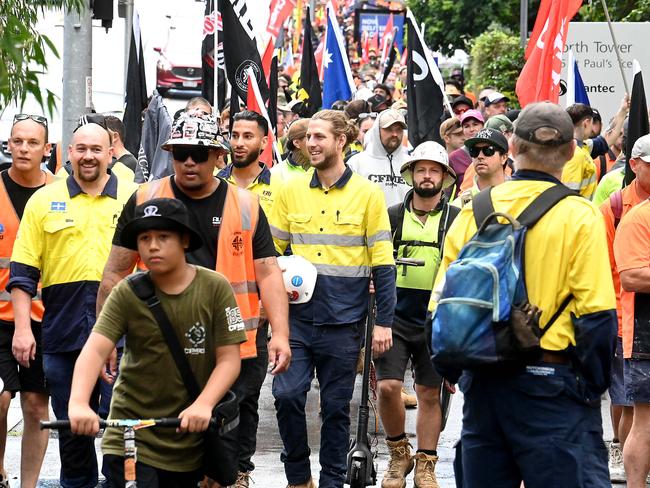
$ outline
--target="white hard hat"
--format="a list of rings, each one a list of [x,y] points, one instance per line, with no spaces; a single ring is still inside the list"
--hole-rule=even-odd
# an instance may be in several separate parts
[[[278,258],[278,263],[283,272],[283,278],[289,301],[290,304],[300,304],[308,302],[311,298],[315,287],[317,275],[317,271],[314,265],[302,256],[294,255],[289,256],[282,256]]]
[[[431,161],[440,164],[446,170],[443,180],[443,189],[453,185],[456,179],[456,173],[451,167],[448,160],[448,155],[444,147],[434,141],[424,141],[414,149],[407,160],[403,164],[400,171],[403,178],[408,185],[413,186],[412,173],[412,167],[419,161]]]

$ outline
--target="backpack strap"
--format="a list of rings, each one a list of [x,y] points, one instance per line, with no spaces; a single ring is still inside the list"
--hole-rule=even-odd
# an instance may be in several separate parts
[[[614,219],[614,228],[616,229],[621,221],[623,210],[623,205],[622,190],[618,190],[609,197],[610,201],[610,205],[613,213]]]
[[[405,210],[404,202],[388,207],[388,212],[391,230],[393,234],[393,247],[396,252],[401,242],[402,233]]]
[[[472,200],[472,208],[477,229],[479,229],[483,223],[489,216],[495,212],[495,210],[491,198],[491,193],[492,187],[488,187],[474,196]]]
[[[607,156],[603,154],[599,156],[600,166],[600,175],[599,182],[601,178],[602,179],[607,172]]]
[[[541,331],[539,339],[541,339],[548,330],[556,321],[574,297],[572,293],[568,293],[570,294],[565,298],[556,311],[544,327],[540,327]]]
[[[523,226],[530,228],[534,226],[540,218],[541,218],[554,206],[565,197],[579,195],[576,191],[570,189],[562,184],[557,184],[544,191],[527,207],[517,216],[517,221]]]

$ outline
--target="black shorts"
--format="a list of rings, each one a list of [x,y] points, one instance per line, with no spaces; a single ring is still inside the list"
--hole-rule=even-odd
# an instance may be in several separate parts
[[[436,388],[440,387],[442,379],[433,366],[428,349],[426,332],[424,327],[406,326],[395,323],[392,328],[393,338],[393,346],[385,353],[374,360],[378,380],[393,379],[403,381],[407,366],[410,358],[414,374],[414,384]]]
[[[3,391],[10,391],[14,395],[17,391],[43,393],[47,394],[43,368],[41,342],[41,323],[32,321],[31,327],[37,346],[35,359],[30,362],[30,367],[26,368],[20,365],[15,359],[12,352],[12,343],[15,327],[13,322],[0,321],[0,377],[4,383],[4,387]]]

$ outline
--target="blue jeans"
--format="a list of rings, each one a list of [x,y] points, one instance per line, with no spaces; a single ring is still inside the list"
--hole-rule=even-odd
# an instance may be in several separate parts
[[[507,374],[473,373],[465,372],[458,383],[464,395],[462,438],[462,474],[465,488],[518,488],[523,480],[526,488],[566,487],[585,488],[611,488],[608,470],[608,453],[603,441],[600,404],[583,402],[583,387],[572,366],[543,363],[537,365],[522,367],[520,371]]]
[[[97,486],[98,480],[98,469],[94,441],[94,437],[73,435],[70,431],[60,430],[59,435],[59,450],[61,463],[60,478],[60,483],[63,488],[93,488]],[[43,364],[45,375],[51,398],[52,408],[57,419],[62,420],[68,419],[68,405],[75,362],[79,355],[80,351],[74,351],[65,353],[43,354]],[[94,410],[98,412],[99,396],[99,384],[91,394],[90,405]]]
[[[275,377],[272,389],[275,401],[279,430],[284,446],[281,457],[289,484],[301,484],[310,479],[311,473],[305,408],[307,393],[310,389],[315,370],[320,386],[321,412],[322,423],[321,428],[320,464],[321,468],[319,488],[343,488],[347,467],[346,457],[349,445],[350,407],[356,373],[356,366],[361,345],[361,323],[329,326],[317,326],[291,318],[290,327],[290,342],[292,353],[291,365],[288,371]]]

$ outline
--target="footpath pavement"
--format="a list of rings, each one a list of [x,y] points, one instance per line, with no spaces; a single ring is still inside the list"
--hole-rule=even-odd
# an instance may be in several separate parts
[[[278,432],[271,390],[272,377],[268,376],[264,384],[260,400],[260,422],[257,453],[253,459],[256,467],[252,477],[255,483],[251,486],[258,488],[285,488],[286,481],[280,460],[282,445]],[[462,396],[459,391],[454,397],[446,429],[442,433],[438,450],[439,458],[436,474],[441,488],[455,488],[453,472],[453,446],[460,434],[462,410]],[[22,424],[19,398],[12,401],[9,413],[9,434],[5,458],[5,465],[10,477],[10,483],[13,488],[20,486],[19,478],[20,450],[22,431]],[[318,390],[313,388],[308,397],[307,411],[310,443],[312,447],[311,460],[313,479],[318,480],[318,463],[320,432],[320,418],[318,414]],[[58,487],[58,475],[60,467],[56,434],[52,432],[43,466],[38,487]],[[377,420],[375,445],[377,450],[378,475],[377,486],[381,485],[381,476],[386,468],[388,457],[381,426]],[[417,410],[408,410],[406,430],[415,448],[415,420]],[[360,378],[358,378],[352,408],[352,421],[351,432],[355,432],[357,411],[360,394]],[[612,440],[609,418],[609,402],[603,402],[603,415],[606,441]],[[369,432],[375,432],[375,421],[371,413]],[[96,443],[98,459],[101,463],[100,439]],[[413,484],[412,473],[407,480],[409,488]],[[625,487],[623,483],[614,487]],[[406,386],[412,386],[409,379]]]

